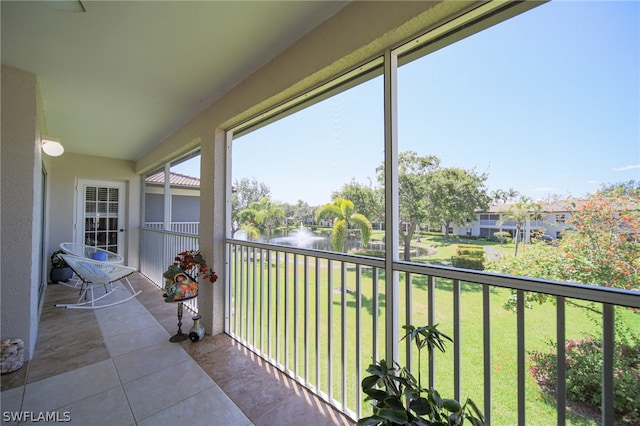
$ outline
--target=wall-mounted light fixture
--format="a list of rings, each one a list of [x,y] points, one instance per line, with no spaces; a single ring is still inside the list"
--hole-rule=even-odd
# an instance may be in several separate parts
[[[58,140],[46,137],[42,139],[42,149],[47,155],[55,157],[62,155],[64,152],[64,148],[62,144]]]

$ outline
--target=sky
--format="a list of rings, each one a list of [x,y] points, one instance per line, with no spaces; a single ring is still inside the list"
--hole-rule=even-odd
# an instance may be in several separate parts
[[[398,124],[399,150],[439,156],[442,167],[459,167],[488,175],[487,184],[489,190],[513,188],[537,201],[554,195],[579,197],[597,190],[601,185],[640,179],[640,1],[553,1],[400,67],[398,73]],[[313,206],[331,202],[331,193],[353,180],[366,185],[377,185],[376,170],[384,156],[383,81],[380,76],[235,140],[232,153],[232,179],[254,178],[270,187],[273,200],[292,203],[302,199]],[[196,176],[200,173],[188,164],[173,170]]]

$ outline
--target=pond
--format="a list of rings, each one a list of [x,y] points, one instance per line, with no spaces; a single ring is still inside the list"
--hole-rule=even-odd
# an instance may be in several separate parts
[[[312,249],[326,251],[334,251],[332,246],[330,237],[316,233],[306,228],[302,227],[282,236],[277,236],[269,240],[270,243],[301,248]],[[358,237],[353,238],[348,238],[345,244],[346,248],[346,252],[363,249],[363,245],[362,240]],[[374,241],[369,243],[367,250],[375,250],[383,252],[385,249],[385,244],[380,241]],[[427,256],[431,253],[427,249],[412,247],[411,254],[412,257],[419,256]]]

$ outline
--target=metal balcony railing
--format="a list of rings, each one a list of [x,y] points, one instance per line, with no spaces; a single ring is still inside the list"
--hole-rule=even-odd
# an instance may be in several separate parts
[[[199,234],[199,222],[172,222],[170,230],[173,232],[190,234],[197,235]],[[164,226],[164,222],[145,222],[143,226],[146,228],[163,230]]]
[[[146,276],[160,288],[164,288],[164,279],[162,275],[173,262],[177,254],[186,250],[198,250],[199,246],[199,236],[190,234],[167,231],[159,229],[152,229],[140,228],[140,272]],[[197,298],[186,300],[185,305],[194,312],[197,313]]]
[[[406,262],[393,262],[390,274],[385,269],[386,262],[381,259],[227,239],[227,332],[257,354],[354,419],[370,414],[359,385],[371,360],[384,358],[388,353],[400,354],[397,361],[415,374],[417,352],[407,340],[391,342],[386,336],[402,336],[402,332],[390,333],[389,327],[411,324],[418,326],[436,323],[454,339],[447,353],[434,355],[428,362],[428,382],[445,396],[460,399],[470,395],[484,412],[488,424],[534,424],[536,419],[527,418],[527,382],[532,380],[527,371],[527,333],[535,333],[535,325],[526,323],[525,293],[531,292],[549,295],[555,299],[555,330],[549,330],[556,341],[558,381],[556,393],[558,424],[564,424],[567,417],[565,347],[568,321],[566,311],[567,303],[592,303],[602,311],[602,424],[614,424],[613,358],[614,354],[614,324],[617,313],[627,307],[640,308],[640,292],[502,275]],[[515,370],[507,385],[513,388],[510,398],[512,418],[506,417],[501,402],[495,400],[494,390],[499,358],[515,357]],[[514,325],[511,338],[504,342],[491,337],[497,311]],[[516,313],[506,311],[498,301],[508,299],[512,290],[516,296]],[[398,309],[387,318],[386,302],[397,300]],[[474,297],[473,309],[463,310],[461,301]],[[398,285],[389,287],[385,281],[392,273]],[[462,319],[470,317],[473,326],[463,330]],[[386,288],[394,288],[395,295],[384,294]],[[397,345],[391,352],[386,344]],[[469,343],[475,335],[475,345]]]

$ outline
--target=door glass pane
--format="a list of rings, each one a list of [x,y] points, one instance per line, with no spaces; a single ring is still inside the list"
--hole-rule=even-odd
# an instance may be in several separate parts
[[[118,223],[119,205],[119,189],[110,187],[85,186],[85,199],[84,240],[84,244],[94,246],[114,252],[118,253],[118,233],[119,227]]]

